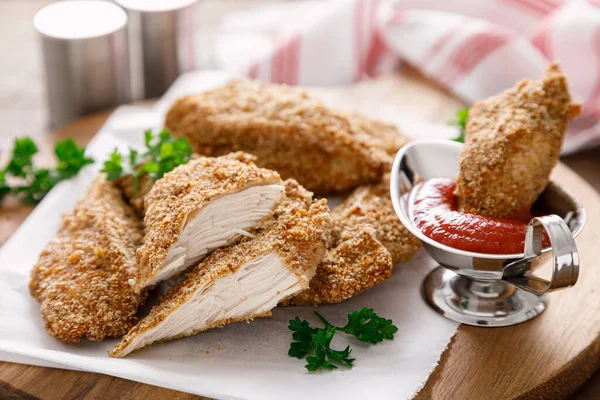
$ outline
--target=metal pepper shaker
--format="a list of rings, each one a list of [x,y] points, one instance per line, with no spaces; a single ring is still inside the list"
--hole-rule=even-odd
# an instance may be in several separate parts
[[[127,14],[118,6],[109,2],[97,0],[80,0],[53,3],[41,9],[34,17],[34,27],[41,35],[46,77],[49,112],[49,122],[51,126],[58,126],[87,113],[112,107],[131,101],[131,95],[127,33]]]
[[[197,0],[114,0],[127,11],[129,18],[129,42],[131,50],[132,82],[134,95],[136,99],[160,97],[181,73],[194,69],[195,52],[194,39],[194,6]]]

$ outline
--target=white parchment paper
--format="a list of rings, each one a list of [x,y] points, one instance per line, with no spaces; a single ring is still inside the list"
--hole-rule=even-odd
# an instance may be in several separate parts
[[[306,362],[287,356],[292,333],[287,329],[288,321],[297,316],[319,323],[312,314],[313,307],[276,308],[271,318],[263,318],[250,323],[237,323],[186,338],[158,345],[132,354],[124,359],[110,359],[107,353],[118,340],[106,340],[99,343],[84,341],[78,346],[64,344],[53,338],[45,331],[38,304],[28,293],[28,284],[30,271],[45,243],[53,237],[61,222],[60,215],[72,209],[100,168],[99,163],[88,167],[73,180],[61,183],[51,192],[0,250],[0,360],[37,365],[82,370],[106,374],[210,397],[228,399],[294,399],[343,398],[347,399],[382,398],[411,398],[427,379],[456,330],[457,324],[443,318],[429,309],[420,296],[420,285],[427,273],[436,265],[422,250],[412,261],[395,266],[392,278],[364,293],[340,304],[317,307],[319,312],[334,323],[344,324],[347,314],[364,306],[373,307],[378,314],[392,319],[399,329],[395,339],[373,346],[364,345],[342,335],[334,341],[335,346],[352,345],[355,368],[313,373],[307,372],[302,365]],[[221,84],[227,75],[211,72],[184,76],[155,108],[120,107],[88,146],[88,152],[97,160],[103,160],[112,149],[141,145],[143,129],[161,126],[162,115],[172,100],[184,92],[195,93]],[[421,138],[424,127],[419,127]]]

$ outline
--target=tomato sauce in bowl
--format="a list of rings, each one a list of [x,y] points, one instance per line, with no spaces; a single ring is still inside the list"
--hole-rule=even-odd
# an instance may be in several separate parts
[[[502,219],[458,211],[457,199],[454,193],[456,184],[453,178],[433,178],[422,183],[414,189],[412,208],[412,219],[424,235],[440,243],[453,248],[473,252],[489,254],[515,254],[524,252],[524,245],[527,228],[531,215],[521,215],[517,218],[511,219]],[[543,245],[548,247],[549,241],[545,236]]]

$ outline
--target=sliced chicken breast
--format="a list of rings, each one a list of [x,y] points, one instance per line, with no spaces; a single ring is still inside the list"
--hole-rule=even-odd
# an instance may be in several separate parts
[[[134,285],[137,269],[135,261],[135,251],[141,243],[143,235],[142,222],[125,202],[119,190],[102,176],[95,180],[71,213],[65,214],[63,224],[53,240],[49,242],[40,255],[38,263],[33,269],[29,286],[32,295],[40,302],[46,329],[53,336],[65,342],[78,342],[84,337],[98,341],[110,336],[122,336],[135,324],[137,308],[145,298],[145,292],[137,291]]]
[[[270,315],[270,310],[283,300],[306,289],[324,255],[331,232],[331,218],[325,199],[311,202],[310,194],[297,185],[296,181],[286,181],[286,199],[279,204],[272,218],[263,221],[253,237],[245,238],[234,246],[217,250],[189,272],[182,282],[170,289],[157,306],[128,333],[112,352],[112,357],[123,357],[131,352],[155,343],[190,335],[236,321],[250,321],[257,317]]]
[[[234,153],[227,156],[215,158],[200,157],[176,168],[157,181],[145,197],[145,235],[143,244],[136,254],[139,267],[138,288],[147,287],[174,276],[196,264],[215,249],[234,244],[242,237],[251,235],[250,231],[265,218],[271,216],[275,207],[285,196],[281,178],[276,172],[256,167],[253,163],[253,157],[243,153]]]

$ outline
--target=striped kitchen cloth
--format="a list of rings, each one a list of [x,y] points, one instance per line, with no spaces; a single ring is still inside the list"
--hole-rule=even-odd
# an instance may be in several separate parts
[[[468,103],[497,93],[523,78],[539,76],[551,60],[558,60],[568,77],[572,96],[584,105],[582,115],[570,124],[564,148],[565,153],[600,144],[600,0],[577,0],[561,2],[550,0],[323,0],[286,3],[268,8],[234,13],[226,18],[217,36],[216,61],[220,68],[261,80],[296,85],[332,85],[349,83],[391,71],[402,61],[409,63]]]

